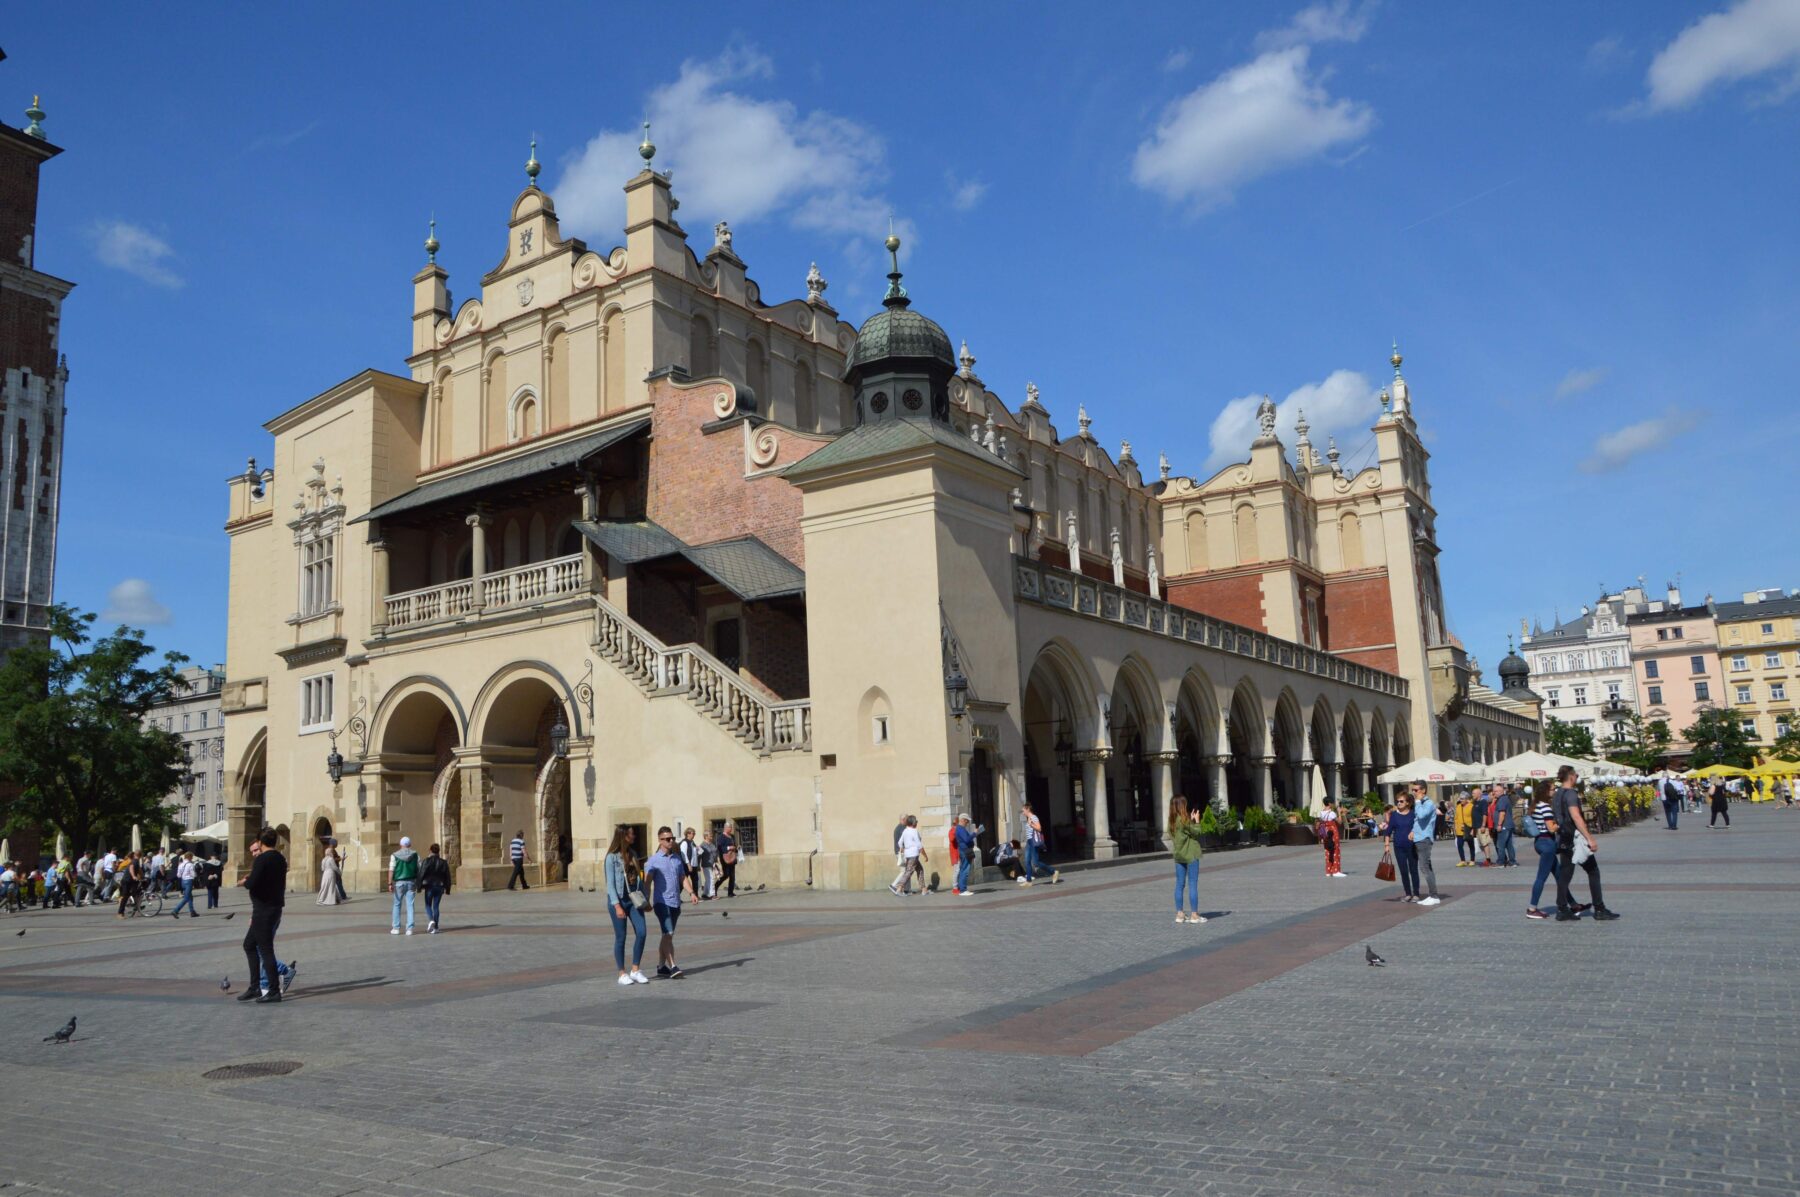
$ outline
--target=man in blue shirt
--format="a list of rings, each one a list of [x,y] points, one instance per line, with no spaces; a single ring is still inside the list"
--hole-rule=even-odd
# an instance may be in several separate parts
[[[657,849],[645,864],[645,872],[651,887],[652,908],[661,930],[657,976],[667,978],[677,978],[683,975],[674,958],[674,934],[680,913],[683,890],[691,898],[695,896],[687,868],[677,850],[676,842],[671,828],[664,826],[657,831]]]
[[[1417,856],[1420,876],[1427,891],[1427,896],[1419,900],[1418,905],[1434,906],[1440,903],[1431,857],[1438,815],[1438,807],[1430,796],[1428,786],[1422,783],[1414,783],[1414,825],[1410,834]]]
[[[970,815],[961,814],[953,831],[958,858],[955,891],[959,896],[972,896],[969,884],[971,868],[979,851]]]

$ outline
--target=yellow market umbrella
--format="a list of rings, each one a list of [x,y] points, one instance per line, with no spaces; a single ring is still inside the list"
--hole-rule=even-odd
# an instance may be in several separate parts
[[[1791,776],[1800,773],[1800,762],[1773,759],[1765,762],[1748,771],[1748,776],[1754,777],[1771,778]]]

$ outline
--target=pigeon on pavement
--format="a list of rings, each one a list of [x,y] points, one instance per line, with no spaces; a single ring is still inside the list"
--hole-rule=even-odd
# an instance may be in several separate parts
[[[223,918],[228,921],[235,917],[236,912],[227,913]]]
[[[22,929],[17,932],[17,937],[23,937],[26,933],[26,929]]]
[[[220,985],[220,990],[224,992],[229,992],[231,985],[227,976],[226,978],[222,979]]]
[[[43,1042],[67,1043],[75,1032],[77,1019],[72,1015],[69,1022],[50,1037],[46,1037]]]
[[[1384,966],[1386,962],[1384,958],[1374,952],[1372,948],[1365,944],[1365,957],[1368,964],[1373,967],[1380,967]]]

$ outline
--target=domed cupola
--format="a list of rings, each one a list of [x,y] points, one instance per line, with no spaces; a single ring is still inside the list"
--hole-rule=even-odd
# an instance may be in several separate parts
[[[949,424],[948,382],[957,369],[949,337],[937,323],[910,308],[911,302],[902,284],[897,258],[900,239],[891,233],[884,243],[890,254],[891,269],[882,311],[870,317],[860,328],[843,377],[856,394],[856,424],[880,423],[898,419],[930,419]]]
[[[1528,684],[1530,670],[1526,661],[1514,650],[1511,637],[1509,635],[1509,654],[1498,664],[1498,673],[1502,682],[1502,693],[1511,695],[1516,694],[1531,695]]]

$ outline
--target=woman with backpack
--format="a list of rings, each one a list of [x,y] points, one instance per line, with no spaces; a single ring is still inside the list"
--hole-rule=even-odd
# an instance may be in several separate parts
[[[1538,868],[1531,891],[1526,917],[1535,920],[1547,919],[1550,915],[1539,906],[1547,880],[1554,875],[1557,864],[1557,838],[1550,800],[1553,783],[1546,780],[1538,783],[1524,819],[1525,832],[1532,838],[1534,848],[1538,855]]]
[[[1198,912],[1198,886],[1199,864],[1203,849],[1199,821],[1200,813],[1198,808],[1190,810],[1184,796],[1175,796],[1170,799],[1168,831],[1175,868],[1175,922],[1197,924],[1208,921]],[[1184,916],[1183,908],[1184,886],[1187,894],[1188,913]]]
[[[618,985],[648,984],[648,979],[639,969],[647,934],[643,910],[649,903],[643,888],[643,875],[635,850],[635,827],[620,824],[616,830],[603,861],[604,888],[615,937],[614,954],[619,973]],[[624,956],[627,925],[635,934],[631,967],[627,970]]]

